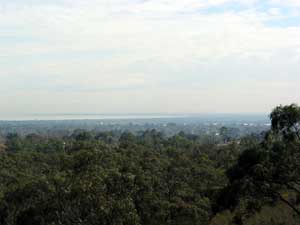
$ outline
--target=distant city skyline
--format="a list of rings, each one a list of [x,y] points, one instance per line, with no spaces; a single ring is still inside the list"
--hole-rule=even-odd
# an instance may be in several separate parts
[[[254,121],[269,121],[269,115],[261,113],[251,113],[253,114],[245,113],[201,113],[184,114],[150,113],[145,114],[141,113],[137,113],[129,114],[131,113],[123,114],[125,113],[117,114],[113,114],[81,113],[60,113],[56,114],[46,113],[20,114],[6,114],[0,113],[0,121],[26,121],[39,120],[43,121],[50,120],[101,120],[105,121],[110,120],[120,120],[137,121],[141,119],[143,120],[162,119],[171,119],[193,120],[195,119],[219,121],[237,120]]]
[[[269,115],[265,114],[159,114],[152,113],[154,114],[8,114],[0,114],[0,122],[3,121],[43,121],[66,120],[80,120],[103,121],[128,121],[128,123],[132,122],[145,121],[151,122],[153,120],[166,120],[175,121],[179,120],[186,121],[218,122],[239,121],[251,122],[256,122],[260,121],[264,123],[269,122]]]
[[[1,115],[80,113],[111,114],[145,114],[149,113],[174,114],[207,113],[262,113],[267,114],[278,104],[300,103],[300,0],[127,0],[0,0],[0,89]]]

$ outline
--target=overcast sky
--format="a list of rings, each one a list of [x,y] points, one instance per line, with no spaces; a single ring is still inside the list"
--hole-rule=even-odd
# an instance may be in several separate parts
[[[300,0],[105,0],[0,0],[0,93],[1,113],[11,114],[28,113],[215,113],[268,112],[277,104],[300,103]]]

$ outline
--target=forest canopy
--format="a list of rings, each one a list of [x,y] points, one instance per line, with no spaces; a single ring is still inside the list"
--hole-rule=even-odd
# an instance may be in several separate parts
[[[270,113],[271,129],[259,134],[236,135],[234,128],[220,127],[218,138],[184,132],[178,132],[170,136],[154,129],[132,133],[128,131],[119,132],[107,131],[98,132],[81,129],[68,134],[47,135],[34,133],[23,135],[12,133],[5,134],[0,140],[0,224],[7,225],[137,225],[210,225],[243,224],[287,225],[300,224],[300,110],[299,106],[294,104],[285,106],[278,106]]]

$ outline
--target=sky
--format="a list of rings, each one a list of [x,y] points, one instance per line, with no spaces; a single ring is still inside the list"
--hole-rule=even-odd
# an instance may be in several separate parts
[[[278,104],[300,103],[300,0],[42,0],[0,0],[0,92],[1,114],[60,113],[99,113],[103,114],[146,113],[267,113]]]

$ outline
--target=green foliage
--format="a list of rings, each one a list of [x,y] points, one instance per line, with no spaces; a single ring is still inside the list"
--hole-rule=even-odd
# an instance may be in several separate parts
[[[215,193],[226,182],[224,170],[218,169],[215,164],[207,154],[195,149],[197,145],[183,136],[177,136],[167,139],[160,134],[153,131],[146,133],[139,137],[129,133],[123,133],[117,145],[108,145],[99,140],[99,136],[77,130],[76,134],[64,138],[50,139],[33,135],[24,137],[12,136],[7,139],[8,151],[0,154],[0,207],[1,223],[6,225],[33,224],[46,225],[51,224],[70,224],[145,225],[163,224],[176,225],[200,225],[208,224],[212,214],[212,206]]]
[[[149,130],[136,134],[128,132],[97,132],[78,129],[71,134],[52,136],[31,134],[27,135],[9,134],[0,143],[0,224],[7,225],[152,225],[160,224],[167,225],[209,225],[244,224],[248,225],[295,224],[299,223],[300,183],[300,141],[299,134],[300,110],[297,105],[276,107],[271,114],[272,128],[263,138],[259,135],[248,135],[241,138],[237,129],[223,127],[219,128],[220,135],[204,135],[200,136],[181,132],[169,137],[155,130]],[[169,128],[177,127],[173,123],[165,125]]]
[[[300,216],[299,202],[300,192],[300,142],[299,136],[300,108],[296,105],[289,106],[280,106],[274,109],[270,116],[272,123],[272,129],[266,136],[265,140],[259,145],[255,146],[251,146],[241,154],[235,165],[232,166],[227,172],[230,181],[229,185],[225,188],[220,196],[219,201],[220,206],[224,209],[228,208],[235,209],[239,209],[239,215],[234,216],[236,220],[238,217],[240,222],[254,213],[262,209],[263,206],[273,204],[280,201],[292,210],[295,216]]]

